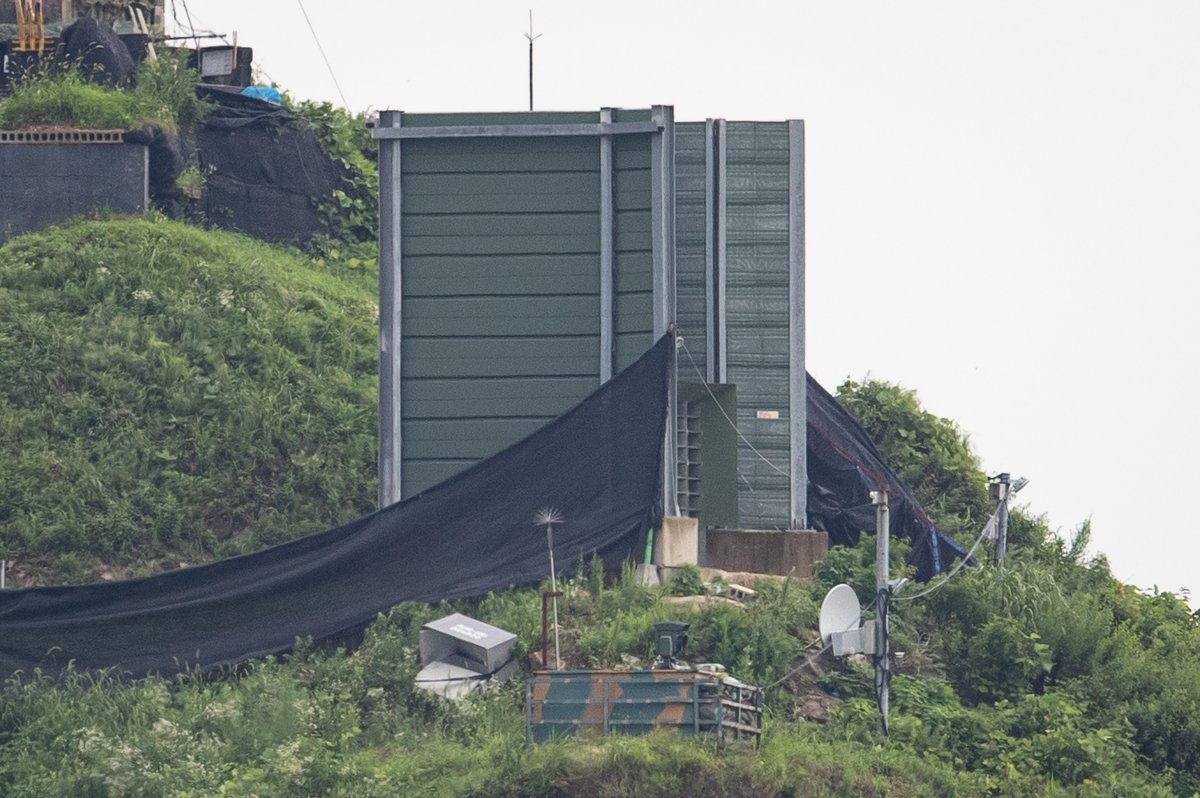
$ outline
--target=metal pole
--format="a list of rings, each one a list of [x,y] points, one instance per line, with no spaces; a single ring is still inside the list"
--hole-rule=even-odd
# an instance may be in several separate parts
[[[876,526],[877,559],[876,566],[876,590],[875,650],[874,659],[876,692],[882,732],[886,737],[889,733],[888,720],[888,707],[890,680],[890,659],[888,625],[888,617],[890,593],[889,578],[889,551],[890,535],[888,497],[887,491],[875,491],[870,494],[877,511]]]
[[[552,607],[555,650],[555,670],[561,670],[558,618],[557,611],[557,596],[561,595],[557,590],[553,548],[552,525],[547,523],[547,536],[551,576],[552,588],[551,594],[552,598]]]
[[[788,123],[789,135],[789,256],[789,338],[792,356],[789,360],[789,442],[790,454],[789,473],[790,491],[789,500],[790,527],[794,529],[807,529],[807,410],[804,324],[805,320],[804,133],[803,121],[791,119]]]
[[[1008,522],[1008,505],[1011,477],[1009,473],[1001,473],[996,479],[999,506],[997,516],[997,540],[995,554],[995,560],[997,565],[1001,564],[1006,554]]]
[[[543,34],[533,35],[532,10],[529,10],[529,33],[525,34],[529,42],[529,110],[534,111],[533,88],[534,63],[533,54],[534,41]]]
[[[402,144],[400,139],[379,139],[379,172],[380,184],[379,217],[379,460],[378,468],[380,509],[395,503],[402,499],[402,462],[401,351],[402,269],[401,228],[402,193],[401,172]],[[402,124],[402,114],[397,111],[382,111],[379,117],[379,128],[399,128]]]
[[[5,589],[6,583],[6,571],[7,561],[0,559],[0,590]]]

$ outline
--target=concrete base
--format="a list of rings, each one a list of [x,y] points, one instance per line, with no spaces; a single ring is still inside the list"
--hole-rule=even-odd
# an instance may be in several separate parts
[[[698,519],[686,517],[665,517],[655,539],[652,560],[657,566],[674,567],[688,564],[699,565],[699,532]]]
[[[643,564],[636,564],[635,574],[639,585],[646,587],[654,587],[660,585],[661,583],[658,567],[652,564]]]
[[[785,575],[791,574],[800,578],[811,578],[813,564],[828,555],[828,535],[824,532],[809,530],[793,530],[781,531],[708,529],[706,533],[706,565],[728,571],[742,571],[755,573]]]

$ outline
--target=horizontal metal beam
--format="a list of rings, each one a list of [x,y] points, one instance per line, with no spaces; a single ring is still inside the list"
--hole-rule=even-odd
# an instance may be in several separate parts
[[[491,125],[408,127],[374,127],[371,135],[376,139],[480,138],[489,137],[544,137],[567,136],[590,136],[655,133],[663,131],[663,124],[653,121],[641,122],[625,122],[569,124]]]

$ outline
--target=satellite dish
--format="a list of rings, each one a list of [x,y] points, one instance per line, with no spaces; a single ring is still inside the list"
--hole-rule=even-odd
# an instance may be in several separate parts
[[[819,617],[819,630],[823,644],[830,645],[833,636],[859,629],[861,625],[861,606],[853,588],[846,584],[839,584],[831,589],[822,602]]]

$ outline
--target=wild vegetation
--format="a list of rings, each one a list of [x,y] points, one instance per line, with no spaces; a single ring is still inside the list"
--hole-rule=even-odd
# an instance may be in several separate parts
[[[15,561],[15,581],[76,581],[139,572],[241,552],[332,526],[371,510],[374,499],[376,298],[355,271],[317,266],[306,256],[224,233],[208,232],[160,219],[84,221],[16,239],[0,249],[0,485],[0,556]]]
[[[70,66],[51,63],[13,83],[11,95],[0,102],[0,129],[57,126],[126,130],[150,124],[171,133],[191,131],[207,111],[208,105],[197,98],[195,91],[196,73],[186,67],[183,54],[164,49],[160,59],[139,65],[133,87],[127,89],[106,87],[89,81]]]
[[[294,654],[225,673],[132,681],[114,674],[11,680],[0,693],[0,795],[745,795],[1192,795],[1200,790],[1200,627],[1184,602],[1172,594],[1148,595],[1114,581],[1103,558],[1088,556],[1086,524],[1064,541],[1041,518],[1014,512],[1011,554],[1001,569],[982,560],[916,601],[900,596],[891,615],[899,652],[889,739],[879,736],[869,664],[812,657],[817,603],[829,587],[842,580],[871,593],[874,545],[833,550],[811,582],[760,583],[758,599],[747,604],[668,604],[671,595],[709,592],[696,571],[684,570],[671,585],[651,590],[577,562],[561,606],[568,663],[582,667],[624,667],[647,662],[654,620],[689,620],[691,660],[723,662],[738,678],[769,687],[762,748],[725,750],[668,736],[526,745],[521,680],[453,705],[414,688],[417,631],[423,622],[455,608],[518,633],[524,669],[540,624],[538,593],[529,586],[450,606],[400,605],[378,620],[351,652],[300,642]],[[70,581],[143,572],[243,551],[326,527],[368,510],[373,500],[375,309],[371,274],[237,237],[152,218],[80,221],[16,239],[0,249],[0,552],[26,581]],[[989,508],[977,461],[958,427],[923,411],[912,391],[870,381],[842,385],[838,394],[942,524],[970,543]],[[895,545],[893,569],[903,569],[904,546]]]

